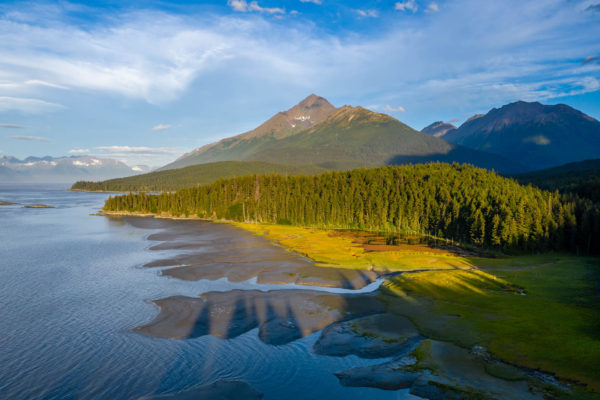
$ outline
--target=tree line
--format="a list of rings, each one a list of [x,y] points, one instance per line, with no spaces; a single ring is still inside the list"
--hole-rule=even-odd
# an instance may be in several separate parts
[[[200,184],[205,184],[213,182],[221,178],[238,176],[250,173],[255,174],[266,174],[275,173],[287,175],[304,174],[316,174],[326,170],[316,166],[308,166],[282,165],[256,161],[222,161],[211,163],[194,165],[182,168],[157,171],[139,175],[96,182],[84,181],[79,181],[72,185],[71,190],[124,192],[133,191],[150,191],[154,192],[173,191]]]
[[[182,189],[176,192],[158,194],[134,193],[108,198],[103,210],[167,214],[173,216],[197,216],[201,218],[220,219],[259,223],[273,223],[330,228],[345,228],[378,231],[427,234],[488,248],[536,251],[551,250],[567,250],[585,253],[600,253],[600,206],[590,200],[522,185],[512,179],[501,177],[495,173],[467,165],[433,163],[342,171],[333,171],[314,176],[254,175],[219,180],[213,183]]]

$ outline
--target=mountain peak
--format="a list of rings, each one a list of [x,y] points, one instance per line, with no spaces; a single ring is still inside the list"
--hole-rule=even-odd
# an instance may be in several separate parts
[[[320,106],[327,105],[331,105],[326,99],[313,93],[308,96],[295,106],[296,107],[300,106],[301,107],[311,107],[315,105]]]
[[[432,135],[436,137],[441,137],[450,131],[457,129],[453,124],[441,121],[437,121],[420,130],[422,131],[420,132]]]
[[[600,151],[600,122],[589,116],[565,104],[547,105],[536,102],[517,101],[498,108],[493,108],[486,115],[467,120],[460,128],[447,134],[444,138],[454,143],[485,151],[492,152],[524,164],[531,169],[543,168],[591,158],[599,158]]]
[[[196,149],[183,155],[174,162],[160,169],[167,169],[178,168],[190,165],[209,162],[238,160],[243,159],[252,153],[256,146],[264,145],[264,143],[285,138],[312,127],[328,118],[337,109],[324,98],[311,93],[310,95],[288,110],[279,112],[255,129]]]

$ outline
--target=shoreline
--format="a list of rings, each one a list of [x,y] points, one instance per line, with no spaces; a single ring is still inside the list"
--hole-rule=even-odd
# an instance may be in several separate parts
[[[387,303],[386,313],[404,316],[413,322],[424,336],[468,350],[475,344],[483,344],[495,360],[528,369],[545,372],[560,379],[556,384],[550,382],[551,391],[563,382],[576,382],[570,389],[576,395],[586,392],[585,385],[591,389],[598,387],[596,378],[590,369],[574,366],[572,353],[559,349],[560,361],[543,356],[546,344],[519,340],[520,350],[527,350],[518,354],[503,345],[506,338],[541,334],[537,326],[543,326],[559,319],[565,321],[559,335],[569,338],[568,342],[585,339],[575,332],[577,319],[586,316],[586,307],[576,304],[564,306],[551,290],[552,275],[564,276],[572,280],[587,273],[586,258],[565,254],[525,255],[486,259],[475,256],[437,255],[433,253],[420,254],[427,250],[415,245],[415,251],[365,251],[361,244],[354,242],[346,235],[328,235],[333,229],[242,223],[235,221],[200,218],[196,216],[180,217],[137,212],[114,212],[100,211],[97,215],[105,216],[151,218],[169,220],[193,220],[227,224],[264,238],[288,251],[308,257],[321,267],[332,270],[349,267],[343,264],[350,258],[356,269],[365,270],[365,264],[356,265],[362,256],[369,262],[382,256],[382,262],[399,253],[401,262],[396,265],[396,274],[384,276],[386,281],[373,293]],[[468,262],[469,268],[440,269],[440,260],[447,262]],[[534,324],[525,322],[520,312],[513,312],[528,304],[535,312],[527,317]],[[549,278],[540,286],[537,271],[544,269]],[[464,304],[457,308],[453,299],[460,295]],[[506,324],[497,325],[496,318],[506,318]],[[558,315],[542,312],[549,309],[556,309]],[[590,364],[589,356],[581,360],[580,364]],[[371,264],[371,271],[377,271],[377,264]],[[423,265],[436,267],[423,271]],[[564,271],[567,265],[575,275]],[[593,346],[588,337],[586,346]],[[326,262],[328,257],[334,257],[332,262]],[[411,269],[416,264],[419,268]]]

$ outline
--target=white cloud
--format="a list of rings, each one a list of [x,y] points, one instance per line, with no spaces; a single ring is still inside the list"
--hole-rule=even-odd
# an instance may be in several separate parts
[[[303,3],[313,3],[319,5],[323,4],[322,3],[322,0],[299,0]]]
[[[117,146],[99,146],[94,148],[98,152],[94,154],[89,154],[90,156],[110,158],[115,159],[129,165],[144,165],[161,166],[173,161],[183,152],[175,148],[163,147],[146,147],[142,146],[138,147],[130,146]]]
[[[1,123],[0,123],[0,128],[15,129],[23,129],[27,127],[20,125],[13,124]]]
[[[70,154],[85,154],[90,153],[90,150],[88,149],[72,149],[67,152]]]
[[[161,131],[170,129],[172,126],[169,124],[159,124],[151,128],[152,130],[157,131]]]
[[[35,141],[50,142],[51,140],[49,138],[36,136],[10,136],[9,139],[28,141]]]
[[[180,152],[177,150],[172,148],[162,147],[156,148],[148,147],[140,146],[142,147],[120,146],[99,146],[94,149],[104,152],[109,153],[132,154],[145,155],[168,154],[177,154]]]
[[[600,68],[597,62],[580,63],[588,56],[596,54],[600,25],[590,23],[590,15],[556,0],[488,2],[477,0],[457,0],[443,3],[443,10],[433,18],[404,18],[401,24],[383,24],[376,34],[334,34],[298,17],[290,24],[275,23],[264,15],[227,14],[188,17],[158,12],[114,14],[108,22],[83,28],[65,23],[59,17],[45,24],[32,23],[37,16],[23,8],[18,19],[8,16],[0,20],[0,94],[0,110],[57,110],[78,89],[91,97],[100,92],[155,104],[178,100],[185,92],[185,102],[206,98],[223,105],[209,108],[212,115],[202,114],[203,118],[214,121],[231,112],[231,107],[247,103],[259,90],[262,103],[277,104],[299,94],[315,91],[352,104],[401,104],[410,110],[410,116],[431,113],[445,107],[450,110],[436,118],[479,112],[515,99],[541,100],[597,90]],[[211,122],[212,131],[235,133],[241,122]],[[397,11],[416,12],[419,6],[414,0],[396,2]],[[71,89],[60,92],[50,85],[24,84],[29,81],[45,82]],[[255,123],[255,112],[238,117]],[[225,88],[239,90],[234,98],[227,96]],[[464,24],[465,11],[477,17]],[[120,101],[105,105],[108,110]],[[249,10],[252,3],[244,2]]]
[[[428,13],[434,13],[439,11],[439,7],[437,3],[430,3],[426,9],[425,12]]]
[[[371,9],[367,10],[365,10],[357,9],[356,11],[359,15],[363,17],[378,18],[379,16],[379,12],[376,10]]]
[[[404,107],[401,106],[393,107],[388,104],[387,104],[381,109],[385,112],[392,113],[401,112],[405,112],[405,111]]]
[[[228,0],[228,4],[234,11],[241,12],[256,12],[272,14],[285,14],[285,10],[281,8],[269,8],[260,6],[257,1],[252,1],[249,3],[245,0]]]
[[[418,6],[414,0],[405,0],[407,1],[400,2],[396,2],[394,8],[399,11],[411,11],[414,13],[418,10]]]
[[[32,80],[28,80],[23,83],[26,85],[34,85],[43,86],[65,90],[68,89],[66,86],[60,85],[53,83],[40,80],[34,80],[36,79]]]
[[[40,113],[54,111],[64,108],[61,104],[54,103],[34,98],[24,98],[4,96],[0,96],[0,112],[13,111],[19,111],[19,112],[35,114]]]

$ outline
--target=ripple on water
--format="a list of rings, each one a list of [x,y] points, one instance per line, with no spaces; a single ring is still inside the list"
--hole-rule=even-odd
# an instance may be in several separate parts
[[[108,194],[65,192],[63,187],[0,187],[0,199],[24,204],[39,203],[54,205],[54,209],[39,210],[16,207],[0,207],[0,253],[2,257],[0,303],[0,320],[3,326],[0,341],[0,397],[12,399],[131,399],[155,393],[174,393],[225,378],[244,380],[265,394],[265,399],[285,399],[330,397],[388,399],[410,398],[403,392],[388,392],[372,389],[342,388],[333,372],[355,366],[372,364],[374,360],[363,360],[356,357],[331,357],[314,355],[312,349],[317,333],[285,345],[274,346],[263,343],[255,329],[228,340],[207,336],[186,340],[160,339],[134,333],[129,329],[151,321],[159,311],[149,300],[176,295],[195,296],[208,291],[239,289],[269,290],[275,288],[251,281],[233,284],[225,281],[186,282],[159,276],[156,269],[139,268],[162,254],[167,258],[179,253],[177,249],[150,250],[157,242],[148,240],[161,231],[164,221],[155,221],[148,227],[133,226],[122,221],[88,215],[100,209]],[[286,286],[287,289],[316,289],[312,287]]]

